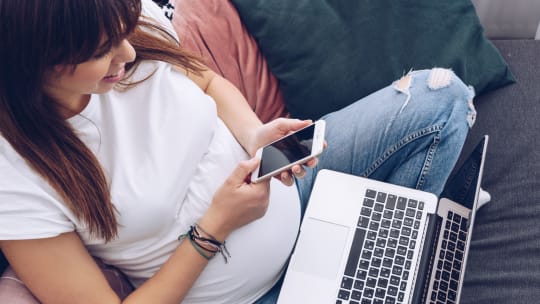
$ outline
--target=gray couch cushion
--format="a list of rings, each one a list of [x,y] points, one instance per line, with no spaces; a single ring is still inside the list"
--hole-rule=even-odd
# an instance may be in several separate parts
[[[502,40],[494,42],[510,66],[518,82],[514,84],[478,97],[476,101],[478,118],[464,149],[465,156],[484,133],[490,135],[483,187],[492,194],[492,201],[478,211],[471,252],[468,260],[465,283],[460,303],[537,303],[540,298],[540,173],[540,150],[538,146],[540,140],[538,119],[540,115],[540,41],[530,40]]]

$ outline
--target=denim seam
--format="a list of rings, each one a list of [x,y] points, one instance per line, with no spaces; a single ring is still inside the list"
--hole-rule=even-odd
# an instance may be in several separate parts
[[[428,150],[426,158],[424,162],[424,166],[422,167],[422,171],[420,176],[419,177],[418,182],[416,186],[416,189],[423,189],[425,182],[425,178],[426,176],[429,172],[432,166],[434,155],[435,152],[441,140],[440,131],[436,131],[435,134],[434,140],[430,146],[429,150]]]
[[[361,175],[365,177],[369,177],[372,174],[388,159],[394,154],[402,148],[413,141],[430,134],[437,133],[434,142],[430,145],[425,162],[423,167],[416,187],[420,190],[423,185],[425,180],[425,176],[429,172],[435,151],[440,141],[440,131],[444,128],[444,124],[442,125],[435,125],[419,130],[408,135],[389,148],[384,152],[382,156],[375,160],[371,166]]]

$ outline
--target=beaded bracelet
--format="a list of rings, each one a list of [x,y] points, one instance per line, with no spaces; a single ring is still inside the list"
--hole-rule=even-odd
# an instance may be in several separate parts
[[[186,233],[179,236],[178,239],[180,240],[186,237],[190,240],[190,242],[198,252],[202,256],[208,260],[214,257],[216,253],[220,252],[226,264],[228,261],[227,256],[231,257],[229,252],[225,245],[225,241],[220,243],[215,237],[208,233],[197,224],[193,225],[195,226],[190,226],[190,230]],[[208,236],[210,238],[203,237],[198,230],[199,230]],[[204,250],[211,253],[209,254],[205,254]]]

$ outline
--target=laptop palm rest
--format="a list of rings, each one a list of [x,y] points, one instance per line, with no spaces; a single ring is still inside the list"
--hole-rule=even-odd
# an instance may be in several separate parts
[[[296,271],[330,280],[335,280],[342,260],[345,253],[345,247],[349,233],[349,228],[345,226],[312,218],[305,218],[302,230],[311,232],[301,234],[303,238],[302,242],[299,242],[295,250],[295,253],[304,258],[298,259],[293,259],[291,267]]]

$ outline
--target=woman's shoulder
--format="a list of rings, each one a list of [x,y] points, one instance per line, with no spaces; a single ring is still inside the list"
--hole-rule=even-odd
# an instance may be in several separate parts
[[[0,136],[0,239],[22,239],[52,237],[64,232],[73,231],[74,226],[69,216],[70,212],[61,202],[55,193],[41,177],[33,171],[3,136]]]

